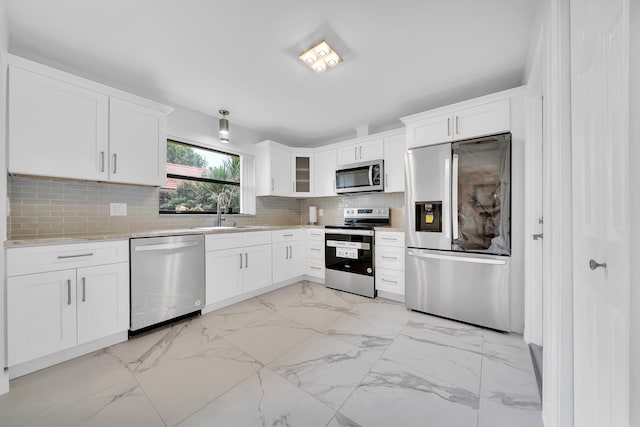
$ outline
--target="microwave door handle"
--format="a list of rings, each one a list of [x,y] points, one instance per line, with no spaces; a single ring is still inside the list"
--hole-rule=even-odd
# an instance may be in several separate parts
[[[369,185],[372,186],[374,185],[373,180],[373,165],[370,165],[369,168]]]
[[[452,183],[451,188],[451,208],[452,212],[451,217],[453,232],[453,239],[456,240],[459,238],[458,210],[458,154],[454,154],[452,164],[452,174],[451,179]]]

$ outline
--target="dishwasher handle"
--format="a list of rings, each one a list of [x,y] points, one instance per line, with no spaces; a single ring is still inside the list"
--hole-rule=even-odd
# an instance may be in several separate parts
[[[176,249],[180,249],[197,246],[202,243],[195,241],[193,242],[184,242],[172,243],[156,244],[140,246],[135,247],[135,252],[159,251],[163,251]]]

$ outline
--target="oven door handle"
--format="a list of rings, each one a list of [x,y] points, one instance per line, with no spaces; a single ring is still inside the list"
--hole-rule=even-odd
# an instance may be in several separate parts
[[[359,230],[335,229],[337,230],[325,231],[325,240],[336,240],[326,236],[333,235],[351,235],[374,236],[374,230]]]

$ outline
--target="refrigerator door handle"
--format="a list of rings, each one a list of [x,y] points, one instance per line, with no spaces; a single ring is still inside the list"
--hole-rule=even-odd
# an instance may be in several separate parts
[[[452,163],[451,186],[451,208],[452,210],[451,217],[453,232],[453,239],[456,240],[459,238],[458,210],[458,154],[454,154]]]
[[[444,160],[444,199],[442,216],[443,224],[443,229],[444,235],[447,239],[451,239],[450,221],[451,215],[450,216],[451,196],[451,159],[447,156]]]
[[[444,260],[465,262],[481,264],[502,265],[506,264],[505,260],[482,258],[459,256],[443,255],[427,253],[419,253],[412,251],[408,251],[408,255],[423,258],[440,260]]]

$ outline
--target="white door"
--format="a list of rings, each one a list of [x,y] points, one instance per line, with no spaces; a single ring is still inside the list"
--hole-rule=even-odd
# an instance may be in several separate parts
[[[166,181],[166,114],[142,106],[114,98],[110,98],[110,104],[109,141],[110,155],[108,160],[110,181],[114,182],[158,186],[164,185]]]
[[[291,153],[285,150],[271,147],[270,155],[271,157],[271,195],[284,196],[290,196],[294,190],[291,169]]]
[[[297,241],[289,242],[290,254],[289,264],[288,268],[289,278],[297,277],[303,275],[306,270],[306,246],[304,241]]]
[[[315,196],[332,196],[336,195],[335,188],[335,172],[337,164],[337,149],[331,149],[329,150],[316,152],[314,157],[315,181]]]
[[[404,156],[406,151],[405,144],[405,134],[398,135],[384,138],[384,168],[385,192],[404,192]]]
[[[293,190],[294,196],[310,196],[314,194],[314,153],[296,153],[291,155],[292,163],[292,176],[294,183]]]
[[[571,5],[572,154],[573,208],[574,372],[574,425],[582,427],[629,426],[629,253],[628,106],[629,0],[572,0]]]
[[[78,344],[89,342],[101,338],[129,329],[129,263],[124,263],[113,264],[81,268],[77,269],[77,334]]]
[[[407,126],[407,148],[413,148],[443,143],[453,140],[453,117],[451,113],[447,113],[428,117],[417,122]]]
[[[458,140],[505,132],[510,130],[510,100],[506,99],[473,107],[458,111],[454,115],[453,129],[454,131],[454,140]]]
[[[370,161],[383,159],[384,153],[384,146],[383,139],[381,138],[359,144],[358,149],[358,161]]]
[[[272,266],[272,261],[271,257],[272,251],[272,246],[270,245],[263,245],[243,248],[244,254],[243,280],[244,292],[248,292],[254,290],[266,287],[272,284],[272,276],[271,272]]]
[[[272,271],[273,283],[278,283],[289,279],[289,273],[288,269],[290,257],[290,242],[279,242],[273,244],[272,249],[273,249],[272,256]]]
[[[360,161],[359,152],[360,145],[354,144],[355,145],[350,145],[338,148],[337,151],[337,165],[344,165],[349,164],[356,163]]]
[[[7,295],[8,365],[12,366],[72,347],[76,344],[76,269],[11,277],[7,279]]]
[[[206,264],[206,273],[205,277],[206,287],[206,303],[207,305],[239,295],[243,292],[242,279],[242,269],[244,262],[242,249],[229,249],[206,252],[205,260]]]
[[[9,153],[9,172],[23,174],[43,176],[95,180],[103,180],[107,179],[106,160],[108,145],[108,96],[32,72],[13,67],[9,71],[8,135]]]

